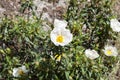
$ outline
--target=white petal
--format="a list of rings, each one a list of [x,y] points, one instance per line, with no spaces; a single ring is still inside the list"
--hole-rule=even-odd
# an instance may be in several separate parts
[[[67,26],[67,22],[65,20],[61,20],[55,19],[54,22],[54,27],[66,28],[65,27]]]
[[[59,32],[61,32],[59,28],[55,28],[51,31],[50,36],[51,40],[56,46],[60,45],[56,42],[56,38],[59,34]]]
[[[110,21],[110,25],[113,31],[118,32],[120,32],[120,22],[116,19],[111,19]]]
[[[66,45],[72,41],[72,39],[73,35],[71,34],[69,30],[65,29],[62,33],[62,35],[64,35],[65,40],[62,45],[64,45],[62,46]]]
[[[24,65],[21,67],[20,67],[23,71],[25,73],[29,72],[28,71]]]
[[[85,49],[85,53],[86,57],[90,58],[91,59],[95,59],[99,57],[99,54],[94,50],[87,49],[86,51]]]
[[[18,77],[19,75],[18,71],[19,69],[18,68],[14,68],[13,71],[13,75],[14,77]]]
[[[113,52],[114,50],[113,56],[115,56],[115,58],[118,54],[116,47],[113,47]]]
[[[89,2],[92,0],[87,0]]]

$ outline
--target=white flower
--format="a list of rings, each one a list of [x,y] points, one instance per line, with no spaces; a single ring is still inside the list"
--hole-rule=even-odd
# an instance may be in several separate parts
[[[24,66],[21,67],[15,68],[13,70],[13,76],[16,77],[21,77],[19,76],[23,75],[29,71],[25,69],[27,68]]]
[[[110,22],[110,27],[111,27],[113,31],[118,32],[120,32],[120,22],[116,19],[111,19]]]
[[[52,42],[57,46],[60,46],[58,45],[63,46],[64,46],[71,42],[72,40],[73,35],[69,32],[71,31],[65,28],[67,25],[65,21],[63,21],[55,20],[54,24],[55,28],[51,31],[50,36]],[[64,22],[65,22],[65,23],[64,24]]]
[[[108,56],[117,56],[118,54],[116,47],[112,46],[106,45],[103,51],[104,51],[104,54]]]
[[[89,2],[92,0],[87,0]]]
[[[90,58],[91,59],[95,59],[99,57],[99,53],[98,55],[97,51],[89,49],[86,49],[85,52],[86,57]]]

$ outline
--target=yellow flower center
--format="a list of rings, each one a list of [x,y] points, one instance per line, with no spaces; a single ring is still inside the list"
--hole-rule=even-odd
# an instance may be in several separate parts
[[[24,74],[23,70],[20,69],[18,72],[21,76],[22,75]]]
[[[60,43],[64,42],[64,37],[62,35],[58,35],[56,39],[56,41]]]
[[[112,52],[111,50],[107,50],[107,54],[109,55],[113,53]]]

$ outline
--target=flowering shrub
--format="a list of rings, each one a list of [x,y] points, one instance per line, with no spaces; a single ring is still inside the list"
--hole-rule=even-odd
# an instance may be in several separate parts
[[[71,42],[72,40],[72,35],[69,30],[68,31],[65,27],[67,26],[67,22],[65,21],[60,21],[56,19],[55,18],[54,24],[55,28],[54,28],[52,32],[51,30],[50,38],[51,36],[51,40],[56,46],[60,46],[58,45],[63,46],[64,46]]]
[[[18,77],[22,76],[28,72],[28,69],[27,71],[25,66],[21,66],[23,67],[15,68],[13,70],[13,75],[14,77]]]
[[[18,17],[11,19],[5,16],[0,24],[0,79],[11,80],[103,80],[107,79],[107,78],[115,65],[118,61],[120,59],[116,56],[118,55],[117,48],[113,44],[108,42],[108,40],[115,40],[116,36],[117,36],[117,32],[119,32],[120,24],[116,19],[112,20],[110,4],[111,4],[111,1],[105,0],[86,0],[84,7],[79,10],[79,5],[83,4],[85,2],[84,0],[80,2],[76,0],[70,0],[70,4],[68,8],[67,12],[64,16],[64,20],[55,19],[53,23],[49,24],[49,25],[52,29],[46,31],[41,23],[45,23],[42,20],[34,15],[32,20],[28,19],[27,21],[25,18],[16,16]]]

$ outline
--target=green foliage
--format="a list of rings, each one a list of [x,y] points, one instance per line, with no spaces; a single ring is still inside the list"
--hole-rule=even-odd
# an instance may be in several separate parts
[[[27,11],[32,10],[33,10],[33,4],[34,6],[33,1],[34,0],[21,0],[21,7],[20,11],[23,13],[27,8],[29,10]]]
[[[77,25],[77,27],[81,27],[81,26],[86,25],[85,33],[84,36],[83,34],[84,38],[82,38],[84,42],[83,41],[83,46],[86,48],[97,48],[95,47],[99,48],[103,48],[105,44],[107,39],[114,39],[111,32],[110,23],[110,18],[112,17],[111,12],[111,6],[110,6],[112,2],[113,1],[103,0],[93,0],[90,2],[86,2],[85,4],[85,1],[79,1],[79,2],[78,4],[76,0],[71,0],[70,3],[66,17],[66,18],[69,22],[69,25],[72,27],[74,23],[70,23],[72,22],[76,22],[76,21],[79,23],[75,23],[80,25]],[[81,23],[81,25],[80,24]]]
[[[4,17],[1,22],[0,25],[0,78],[2,78],[8,80],[101,80],[105,80],[106,77],[111,71],[118,59],[117,57],[109,57],[105,56],[101,50],[108,39],[113,39],[113,37],[111,33],[110,22],[109,20],[111,16],[110,4],[112,3],[107,0],[94,0],[90,3],[85,3],[85,7],[77,14],[79,10],[77,0],[71,0],[70,5],[66,14],[67,15],[65,18],[69,23],[69,28],[74,36],[72,42],[68,45],[63,47],[59,46],[56,46],[51,42],[50,37],[50,31],[52,30],[46,31],[45,31],[42,25],[42,20],[37,18],[34,18],[34,20],[27,20],[22,17],[18,17],[17,15],[15,19],[9,19],[8,17]],[[13,72],[13,68],[18,67],[22,66],[20,65],[25,65],[29,71],[27,75],[20,77],[17,78],[13,77],[12,72]],[[87,48],[90,48],[98,50],[101,56],[97,59],[95,60],[91,60],[87,58],[84,54],[84,50]],[[82,30],[85,23],[87,27],[86,30],[87,31],[84,35]],[[22,7],[24,11],[25,5],[33,5],[28,3],[23,3]],[[60,61],[56,61],[60,55],[61,57]]]

